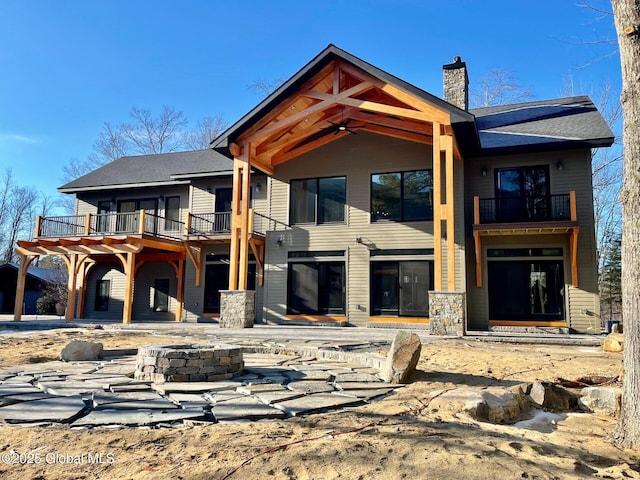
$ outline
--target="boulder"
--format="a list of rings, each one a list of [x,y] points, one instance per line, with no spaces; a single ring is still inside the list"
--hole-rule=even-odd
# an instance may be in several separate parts
[[[410,376],[414,372],[420,356],[421,350],[421,341],[417,334],[402,330],[399,330],[396,335],[381,371],[380,376],[384,381],[392,383],[408,383]]]
[[[612,333],[603,339],[603,348],[605,352],[623,352],[623,334],[619,333]]]
[[[464,413],[477,420],[494,423],[505,424],[516,422],[520,417],[522,413],[528,410],[528,403],[522,390],[520,387],[511,389],[497,388],[489,388],[481,390],[467,389],[457,389],[446,392],[432,401],[430,407],[435,409],[452,413]]]
[[[578,400],[578,406],[583,410],[594,413],[602,414],[614,417],[618,415],[621,404],[622,389],[620,387],[606,386],[595,386],[582,389],[581,396]]]
[[[103,344],[98,342],[93,342],[77,340],[73,340],[67,344],[60,353],[61,360],[66,361],[91,361],[99,359],[103,351]]]
[[[530,399],[535,406],[554,411],[561,411],[570,410],[576,406],[578,397],[571,392],[555,384],[547,382],[536,382],[531,387],[529,394]]]

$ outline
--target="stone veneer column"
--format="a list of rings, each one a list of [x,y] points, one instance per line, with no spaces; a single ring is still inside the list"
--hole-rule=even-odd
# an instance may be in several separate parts
[[[452,335],[463,336],[465,332],[466,317],[465,292],[443,292],[429,291],[429,309],[430,333],[434,335]]]
[[[254,323],[255,313],[255,291],[249,290],[220,290],[221,300],[221,311],[219,323],[221,328],[252,328]]]

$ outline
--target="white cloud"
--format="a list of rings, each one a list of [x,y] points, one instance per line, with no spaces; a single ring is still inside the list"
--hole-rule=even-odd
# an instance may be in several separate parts
[[[36,138],[18,134],[6,133],[0,133],[0,142],[13,142],[24,143],[35,144],[40,143],[40,140]]]

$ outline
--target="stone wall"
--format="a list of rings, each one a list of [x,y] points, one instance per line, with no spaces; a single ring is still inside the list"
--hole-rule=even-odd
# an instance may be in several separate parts
[[[219,323],[221,328],[252,328],[254,323],[255,313],[255,291],[247,290],[227,290],[220,291],[221,299],[221,310]]]
[[[450,335],[463,336],[465,332],[466,309],[465,292],[441,292],[429,291],[429,309],[430,333],[434,335]]]

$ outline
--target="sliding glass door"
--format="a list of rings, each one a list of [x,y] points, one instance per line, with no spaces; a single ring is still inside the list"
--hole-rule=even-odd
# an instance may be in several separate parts
[[[433,270],[433,261],[376,261],[371,263],[371,313],[375,316],[390,316],[429,317],[428,291],[432,288]]]

